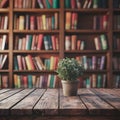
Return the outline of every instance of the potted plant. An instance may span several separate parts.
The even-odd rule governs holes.
[[[82,75],[84,70],[82,64],[81,64],[74,58],[64,58],[60,60],[59,59],[58,66],[56,72],[58,73],[58,77],[62,80],[61,83],[62,81],[63,95],[66,96],[73,96],[77,95],[78,83],[79,82],[78,78]]]

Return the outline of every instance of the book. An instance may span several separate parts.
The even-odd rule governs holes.
[[[19,30],[24,30],[25,17],[22,15],[20,15],[19,18]]]
[[[71,50],[76,50],[77,37],[76,35],[72,35],[71,38]]]
[[[78,19],[78,14],[73,12],[72,15],[71,28],[75,30],[77,29]]]
[[[54,9],[59,8],[59,0],[53,0],[53,8],[56,8]]]
[[[4,69],[3,68],[6,62],[8,55],[7,54],[3,55],[0,54],[0,69]]]
[[[1,0],[0,3],[0,8],[4,8],[6,5],[8,1],[9,0]]]
[[[71,4],[70,2],[71,6],[71,7],[73,10],[76,6],[76,1],[75,0],[71,0]]]
[[[39,6],[42,10],[44,8],[44,4],[43,6],[42,0],[37,0]]]
[[[46,5],[49,10],[51,7],[50,2],[49,4],[49,0],[44,0],[46,1]]]
[[[71,6],[70,0],[65,0],[65,8],[70,8]]]
[[[80,0],[76,0],[76,4],[77,8],[81,8],[82,5],[81,4]]]
[[[101,43],[102,49],[103,50],[107,50],[108,46],[107,43],[107,39],[105,35],[103,34],[101,35],[100,36]]]
[[[2,88],[8,88],[9,87],[8,82],[8,75],[4,74],[2,74]]]
[[[101,56],[100,69],[101,70],[103,70],[105,67],[105,56]]]
[[[65,29],[68,30],[71,28],[71,19],[72,13],[70,12],[66,12],[65,23]]]
[[[70,36],[65,36],[65,50],[71,50],[71,41]]]
[[[42,48],[43,39],[44,35],[43,34],[39,34],[38,37],[37,50],[41,50]]]

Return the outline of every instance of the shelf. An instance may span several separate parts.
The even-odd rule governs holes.
[[[47,50],[35,50],[37,51],[33,50],[14,50],[13,53],[16,54],[20,54],[18,53],[22,54],[26,54],[30,53],[33,54],[31,53],[40,54],[46,53],[53,54],[58,54],[59,52],[60,51]]]
[[[24,34],[29,33],[29,34],[42,33],[46,33],[44,34],[49,33],[47,34],[59,33],[61,31],[57,30],[13,30],[14,33],[19,33],[20,35],[20,33]]]
[[[31,74],[38,73],[56,73],[55,70],[15,70],[12,72],[17,73],[29,73],[27,74],[31,73],[29,74],[33,73]]]
[[[61,11],[58,9],[43,9],[35,8],[33,9],[31,7],[31,9],[26,8],[27,9],[18,9],[14,8],[13,11],[13,12],[17,12],[21,13],[26,12],[27,13],[31,13],[31,10],[32,9],[32,12],[33,13],[45,13],[52,12],[50,13],[59,12]]]
[[[8,70],[3,69],[1,71],[0,69],[0,73],[6,73],[11,72],[7,69]]]
[[[84,30],[65,30],[66,33],[77,33],[88,34],[86,33],[92,34],[96,34],[107,33],[109,31],[105,30],[94,30],[88,29],[90,30],[86,30],[82,29]]]
[[[103,73],[107,73],[109,71],[105,70],[86,70],[83,72],[88,73],[98,73],[96,74]]]
[[[9,30],[1,30],[0,28],[0,34],[5,34],[3,33],[8,34],[9,32]]]
[[[0,54],[3,53],[1,54],[8,53],[9,53],[9,50],[0,50]]]
[[[0,8],[0,13],[8,13],[9,12],[9,8]]]

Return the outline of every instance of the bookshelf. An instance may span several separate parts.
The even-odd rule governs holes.
[[[3,24],[4,28],[0,26],[0,39],[6,39],[4,48],[0,48],[0,56],[8,55],[3,66],[0,70],[0,80],[2,80],[2,75],[6,77],[8,85],[7,86],[11,88],[16,87],[20,87],[16,82],[18,78],[20,83],[24,78],[25,80],[29,78],[29,82],[32,79],[40,79],[40,75],[42,79],[52,79],[54,75],[55,77],[54,85],[58,87],[58,82],[59,80],[56,76],[55,70],[58,59],[65,57],[74,57],[79,60],[79,62],[87,61],[87,65],[84,66],[86,70],[83,77],[84,81],[81,82],[85,88],[84,84],[90,83],[90,80],[94,79],[104,79],[104,87],[110,88],[119,86],[115,84],[120,83],[120,75],[119,77],[120,70],[119,68],[115,68],[115,66],[119,66],[120,60],[120,56],[119,55],[120,51],[119,47],[120,43],[120,30],[119,25],[120,11],[119,6],[119,1],[115,0],[61,0],[55,0],[51,3],[52,0],[32,0],[28,1],[22,0],[2,0],[7,2],[5,4],[3,7],[0,7],[0,18],[3,19],[4,18],[3,22],[7,21],[7,24]],[[38,62],[37,58],[40,58],[44,67],[41,68]],[[53,61],[53,69],[48,67]],[[27,62],[32,60],[33,63],[28,62],[28,65],[24,64]],[[100,69],[99,63],[103,65],[102,69]],[[21,84],[21,87],[28,87],[23,84]],[[30,68],[31,64],[33,64],[34,68]],[[18,67],[18,61],[22,61],[20,62]],[[94,84],[90,86],[98,87],[93,85]],[[35,87],[34,85],[29,87]],[[103,57],[105,60],[102,61]],[[117,61],[115,63],[112,61]],[[42,1],[42,5],[40,2]],[[69,45],[67,49],[67,45]],[[46,78],[43,76],[47,76]],[[52,47],[51,49],[50,44]],[[117,63],[118,65],[114,64]],[[98,1],[98,3],[95,2]]]

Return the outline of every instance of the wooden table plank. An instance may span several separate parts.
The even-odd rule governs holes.
[[[43,94],[45,91],[45,89],[37,89],[34,91],[26,97],[12,108],[11,111],[12,115],[31,115],[32,114],[32,110],[34,106]]]
[[[0,94],[4,93],[5,92],[11,90],[9,89],[0,89]]]
[[[38,102],[35,106],[33,110],[34,110],[35,114],[37,114],[41,115],[39,114],[44,115],[58,115],[58,89],[47,89],[47,90]]]
[[[13,95],[14,94],[15,94],[20,91],[22,90],[20,89],[13,89],[4,93],[0,94],[0,101],[5,99]]]
[[[116,112],[115,110],[114,112],[114,108],[108,104],[100,98],[93,93],[93,92],[88,89],[79,89],[78,93],[80,96],[80,97],[84,103],[87,107],[89,111],[90,116],[91,115],[110,115],[112,112],[112,114]]]
[[[67,96],[63,96],[63,92],[64,91],[60,90],[60,105],[59,109],[60,115],[83,115],[87,114],[88,111],[87,110],[85,106],[80,99],[79,96],[71,96],[67,97],[69,96],[65,97]]]
[[[109,90],[109,92],[103,89],[99,90],[100,89],[95,89],[94,91],[96,95],[100,96],[100,97],[111,105],[115,108],[119,110],[119,115],[120,113],[120,96],[119,98],[116,94],[112,94]]]
[[[15,94],[12,96],[1,101],[0,102],[0,115],[9,115],[10,114],[9,111],[10,108],[21,100],[27,95],[35,89],[25,89],[25,90],[18,92],[20,93]]]

